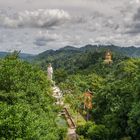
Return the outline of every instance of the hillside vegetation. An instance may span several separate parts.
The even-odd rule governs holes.
[[[121,54],[124,52],[120,49],[121,52],[118,51],[119,48],[113,47],[108,49],[112,50],[113,49],[112,53],[113,57],[113,63],[108,65],[103,63],[104,59],[105,53],[108,48],[102,48],[97,49],[92,46],[87,46],[84,48],[77,49],[72,47],[68,47],[55,51],[50,50],[46,52],[38,57],[38,64],[45,70],[48,62],[52,62],[53,66],[55,70],[54,78],[57,84],[59,85],[63,92],[65,97],[65,101],[69,103],[74,110],[80,112],[82,116],[86,118],[87,114],[89,115],[89,119],[85,125],[81,125],[77,127],[77,132],[79,135],[80,139],[91,140],[140,140],[140,119],[140,110],[139,112],[140,104],[139,100],[140,98],[139,90],[140,92],[140,83],[139,85],[140,77],[140,58],[132,58],[128,57],[129,55]],[[90,110],[85,110],[84,105],[84,93],[88,90],[92,91],[93,98],[92,102],[93,108]],[[131,49],[127,52],[131,54]]]
[[[55,121],[57,117],[58,110],[60,109],[53,105],[53,100],[51,96],[51,84],[47,79],[45,73],[38,68],[28,63],[21,60],[15,55],[10,55],[5,58],[0,60],[0,139],[3,140],[62,140],[64,136],[66,129],[57,125]]]
[[[129,58],[128,56],[121,54],[123,53],[119,53],[116,51],[112,51],[113,59],[113,63],[111,67],[106,66],[103,62],[105,58],[105,53],[108,49],[109,48],[111,50],[110,46],[107,47],[107,49],[102,46],[99,48],[97,49],[96,47],[98,46],[89,46],[91,45],[81,48],[78,49],[78,48],[71,47],[69,46],[55,51],[51,50],[50,50],[38,55],[35,62],[36,63],[40,66],[42,67],[42,69],[46,71],[48,62],[49,63],[52,63],[55,70],[55,80],[57,83],[62,81],[65,80],[68,75],[76,74],[80,74],[78,73],[85,75],[92,73],[96,73],[103,76],[106,76],[107,73],[113,69],[115,69],[117,64],[120,62]]]
[[[51,96],[51,84],[46,77],[47,64],[51,62],[54,69],[54,74],[53,79],[63,92],[65,103],[70,105],[70,109],[74,112],[78,112],[88,122],[84,123],[81,122],[77,127],[76,131],[79,136],[79,140],[140,140],[140,63],[140,58],[129,57],[137,48],[132,47],[128,49],[120,48],[113,46],[100,47],[88,45],[82,48],[67,47],[54,51],[55,50],[50,50],[36,56],[33,65],[19,59],[17,54],[9,55],[3,59],[0,60],[0,139],[5,140],[63,140],[66,133],[66,127],[59,127],[56,121],[58,118],[57,116],[60,109],[53,104],[54,101]],[[90,91],[92,95],[92,109],[88,109],[84,107],[84,94],[86,91]],[[108,49],[111,50],[113,63],[109,64],[104,64],[105,53]],[[40,71],[39,65],[42,69]]]
[[[140,93],[139,95],[140,87],[139,83],[140,79],[140,71],[139,73],[140,65],[140,59],[129,59],[121,62],[117,64],[116,69],[113,68],[113,65],[108,67],[108,74],[105,76],[100,75],[95,73],[91,73],[86,75],[79,74],[73,75],[68,76],[64,82],[60,82],[59,84],[65,95],[65,97],[70,104],[72,108],[81,112],[86,118],[86,114],[89,113],[90,117],[89,121],[93,121],[79,127],[77,129],[77,134],[82,135],[85,139],[94,140],[92,139],[100,140],[104,139],[105,140],[118,140],[128,138],[126,139],[139,140],[140,138],[140,125],[139,120],[140,116],[139,105]],[[84,94],[88,89],[92,92],[93,98],[92,102],[93,106],[92,110],[85,110],[83,106],[84,102]]]

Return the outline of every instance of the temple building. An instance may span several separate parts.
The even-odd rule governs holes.
[[[113,62],[112,59],[112,55],[111,51],[108,50],[105,55],[105,58],[104,63],[107,64],[111,64]]]
[[[86,91],[88,92],[84,93],[84,108],[86,109],[87,108],[88,109],[92,109],[92,93],[90,91]]]

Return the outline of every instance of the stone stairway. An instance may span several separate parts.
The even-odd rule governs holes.
[[[65,109],[64,105],[65,107],[63,100],[63,96],[62,92],[59,87],[55,85],[55,86],[52,87],[53,91],[53,95],[52,95],[56,100],[55,104],[58,105],[60,105],[64,107]],[[76,127],[74,127],[76,126],[72,127],[69,125],[67,126],[69,126],[67,134],[67,139],[65,140],[77,140]],[[71,120],[66,118],[66,120],[69,124],[68,120],[69,121]]]

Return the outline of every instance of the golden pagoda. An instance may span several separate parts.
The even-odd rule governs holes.
[[[113,62],[112,59],[112,55],[111,51],[108,50],[105,55],[105,58],[104,63],[107,64],[111,64]]]

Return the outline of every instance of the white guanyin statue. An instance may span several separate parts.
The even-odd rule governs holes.
[[[48,79],[52,81],[53,69],[51,65],[51,64],[50,62],[47,69],[47,73]]]

